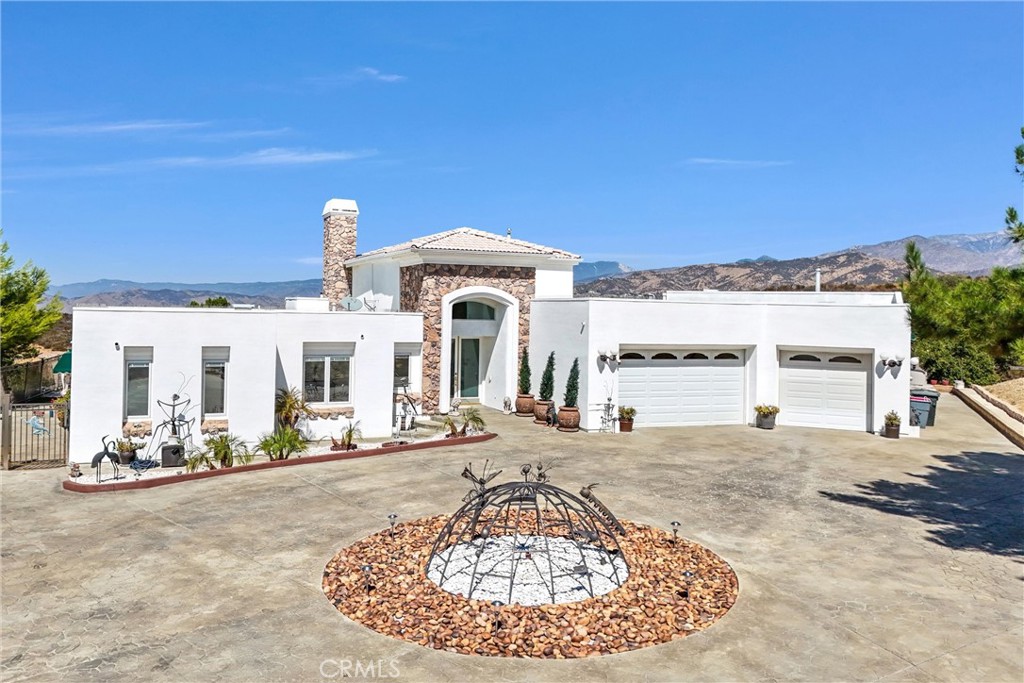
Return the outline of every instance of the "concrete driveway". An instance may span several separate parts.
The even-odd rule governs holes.
[[[922,439],[891,441],[860,433],[784,428],[770,432],[741,427],[645,430],[629,435],[556,433],[518,418],[486,413],[499,438],[479,445],[290,468],[117,494],[71,494],[59,489],[65,470],[3,472],[2,477],[2,680],[335,680],[358,673],[414,681],[768,680],[1019,681],[1024,677],[1022,651],[1024,456],[955,398],[942,397],[938,423]],[[522,462],[557,459],[552,482],[574,491],[585,483],[602,482],[596,493],[621,517],[664,526],[681,520],[683,535],[707,545],[730,562],[740,578],[740,600],[718,625],[680,641],[629,653],[575,661],[493,659],[441,653],[390,639],[345,619],[323,596],[320,586],[324,565],[337,549],[386,526],[389,511],[408,518],[453,511],[468,487],[458,475],[467,461],[495,460],[513,478]]]

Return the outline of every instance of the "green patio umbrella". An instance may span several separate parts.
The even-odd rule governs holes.
[[[61,373],[70,373],[72,364],[72,351],[67,351],[61,355],[58,361],[52,371],[54,374]]]

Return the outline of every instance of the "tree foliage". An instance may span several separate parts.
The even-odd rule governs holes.
[[[578,356],[574,361],[569,372],[564,397],[564,407],[577,407],[578,401],[580,368]]]
[[[519,368],[518,383],[518,394],[530,394],[532,384],[531,371],[529,360],[529,353],[527,348],[524,348]]]
[[[1024,224],[1021,220],[1015,207],[1011,207],[1006,208],[1005,223],[1007,232],[1011,240],[1016,243],[1021,245],[1024,250]],[[1014,171],[1024,180],[1024,143],[1016,146],[1014,151],[1015,155],[1015,162]],[[1021,135],[1024,139],[1024,126],[1021,129]]]
[[[9,247],[0,230],[0,364],[7,365],[16,359],[35,355],[34,342],[61,319],[63,303],[58,297],[53,297],[48,303],[42,304],[50,281],[45,269],[33,266],[30,260],[18,268],[14,268],[14,258],[9,255]]]
[[[230,302],[225,296],[220,296],[216,297],[207,297],[203,304],[194,300],[190,300],[189,307],[225,308],[232,307]]]
[[[543,372],[539,392],[539,399],[545,401],[551,400],[554,390],[555,354],[552,350],[547,360],[545,368]]]
[[[909,271],[903,285],[904,300],[909,304],[914,354],[920,357],[923,366],[938,378],[958,379],[981,384],[994,382],[996,366],[1011,362],[1011,344],[1024,335],[1024,269],[995,268],[989,276],[974,278],[963,276],[935,276],[929,273],[915,244],[911,241],[906,248],[905,262]]]

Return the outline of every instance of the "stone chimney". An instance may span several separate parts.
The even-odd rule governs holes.
[[[324,205],[323,214],[324,241],[323,246],[323,292],[332,304],[336,304],[343,298],[351,294],[351,271],[344,266],[344,262],[356,256],[357,222],[359,211],[355,201],[348,199],[331,199]]]

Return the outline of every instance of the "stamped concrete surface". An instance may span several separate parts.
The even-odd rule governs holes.
[[[564,434],[489,411],[485,415],[499,438],[483,444],[251,473],[140,491],[85,495],[62,491],[63,469],[2,473],[2,606],[0,680],[307,681],[392,677],[412,681],[777,680],[1022,681],[1022,605],[1024,601],[1024,455],[955,398],[943,396],[936,425],[917,440],[889,440],[861,433],[779,427],[774,432],[738,427],[639,430],[633,434]],[[480,464],[488,457],[506,470],[496,481],[516,476],[523,461],[554,460],[553,483],[573,490],[600,481],[596,493],[621,517],[666,528],[675,518],[682,533],[729,560],[740,578],[740,597],[731,611],[710,629],[668,644],[619,655],[568,661],[483,658],[434,651],[382,636],[344,618],[320,591],[323,566],[339,548],[386,526],[389,511],[410,518],[455,511],[469,484],[458,475],[469,460]]]

